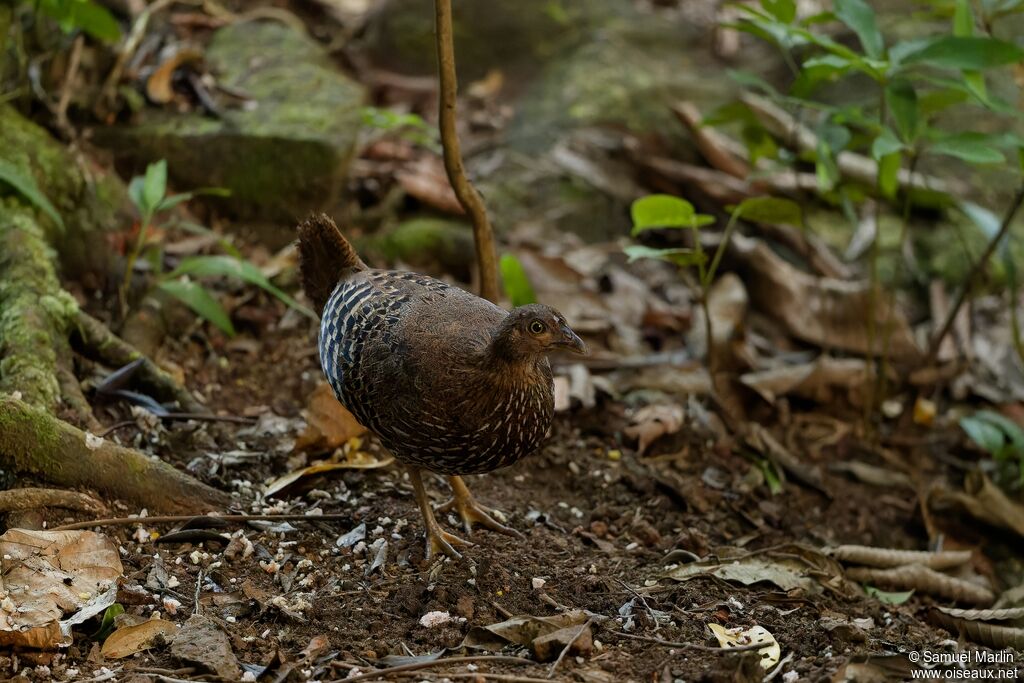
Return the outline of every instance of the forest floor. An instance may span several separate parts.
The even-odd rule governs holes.
[[[164,603],[129,608],[140,616],[155,610],[177,623],[201,613],[229,635],[230,651],[211,652],[183,669],[182,659],[159,646],[122,661],[102,661],[99,645],[80,642],[42,668],[25,669],[34,659],[12,654],[0,659],[4,672],[23,671],[26,680],[98,680],[108,670],[119,680],[188,679],[236,662],[261,680],[331,680],[370,671],[379,658],[433,655],[481,640],[479,629],[518,616],[550,617],[566,610],[585,610],[594,641],[558,663],[440,662],[426,670],[385,675],[386,679],[438,680],[465,677],[596,681],[761,680],[757,653],[720,650],[708,636],[707,624],[765,627],[779,643],[789,680],[856,680],[867,672],[900,680],[910,677],[908,653],[956,648],[948,633],[928,624],[929,598],[917,598],[897,607],[830,583],[829,587],[783,589],[767,581],[744,587],[709,575],[679,582],[661,577],[691,553],[702,558],[722,547],[775,550],[780,558],[797,552],[790,543],[816,548],[849,543],[917,549],[926,539],[914,494],[883,491],[840,475],[826,475],[825,485],[835,497],[792,483],[773,496],[764,485],[750,485],[751,462],[685,431],[663,438],[642,458],[623,438],[625,406],[609,399],[591,410],[560,412],[546,446],[520,464],[468,482],[479,500],[503,510],[525,541],[475,529],[462,560],[423,561],[422,523],[408,482],[401,468],[347,469],[306,477],[276,498],[262,498],[264,485],[301,466],[307,457],[290,455],[303,421],[300,414],[319,380],[313,325],[303,319],[296,327],[210,343],[200,332],[166,343],[167,359],[185,369],[192,385],[218,413],[258,415],[257,426],[189,423],[155,429],[132,423],[118,430],[123,441],[147,444],[157,455],[236,495],[237,511],[307,514],[311,521],[213,530],[213,540],[166,536],[167,524],[99,528],[120,543],[127,582],[161,595]],[[427,483],[437,502],[445,500],[447,487],[440,478]],[[430,612],[446,612],[448,621],[428,627],[420,621]],[[123,406],[108,406],[105,422],[129,418]],[[359,527],[366,539],[340,547],[339,539]],[[372,437],[365,437],[359,450],[380,455]],[[846,456],[842,441],[828,456],[838,463]],[[342,521],[315,521],[318,513],[343,515]],[[527,649],[510,643],[504,652],[529,654]],[[441,522],[459,532],[453,517]],[[983,534],[960,541],[985,542]],[[1002,670],[1024,663],[991,665]]]

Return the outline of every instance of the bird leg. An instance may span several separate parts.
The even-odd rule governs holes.
[[[425,554],[427,560],[431,559],[436,553],[441,552],[455,559],[461,559],[461,554],[452,546],[472,546],[470,542],[448,533],[441,529],[436,520],[426,494],[420,472],[417,468],[408,467],[408,472],[424,522],[427,544]]]
[[[449,476],[448,479],[453,495],[452,499],[438,508],[438,512],[457,511],[462,520],[467,533],[471,533],[473,524],[477,523],[491,530],[521,539],[525,537],[519,531],[500,523],[492,517],[493,511],[477,503],[461,476]]]

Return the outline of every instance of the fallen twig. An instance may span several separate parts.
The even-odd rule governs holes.
[[[687,643],[668,641],[658,638],[637,635],[616,631],[608,631],[613,635],[624,638],[657,644],[669,647],[676,648],[721,653],[734,653],[764,649],[766,647],[764,643],[759,643],[727,648],[711,646],[701,645],[694,643]]]
[[[135,524],[156,524],[186,522],[199,518],[206,517],[222,521],[237,522],[260,521],[346,521],[351,519],[351,514],[331,514],[315,515],[293,514],[256,514],[252,515],[242,514],[210,514],[208,515],[173,515],[138,517],[107,518],[68,524],[52,528],[52,530],[65,530],[88,529],[95,527],[112,526],[125,526]]]
[[[153,389],[159,399],[176,401],[185,413],[193,413],[208,414],[208,410],[192,396],[190,392],[143,354],[109,330],[106,325],[86,313],[78,311],[73,331],[85,354],[114,367],[121,367],[141,359],[138,376],[141,381]]]
[[[845,570],[848,579],[862,583],[866,583],[880,587],[886,590],[917,590],[932,595],[964,603],[987,605],[991,604],[995,597],[990,589],[965,580],[950,576],[921,565],[908,565],[889,569],[881,569],[865,567],[852,567]]]
[[[590,627],[593,621],[592,619],[587,619],[584,623],[580,625],[573,636],[562,649],[559,655],[548,671],[547,678],[552,678],[560,664],[571,648],[584,632],[584,631]]]
[[[537,664],[533,660],[518,657],[495,655],[480,655],[478,656],[456,657],[446,657],[428,661],[405,664],[347,677],[343,679],[333,679],[333,683],[354,683],[358,681],[378,679],[402,672],[415,671],[433,667],[453,664],[483,662],[505,663],[512,664]]]
[[[880,568],[890,568],[913,564],[917,564],[938,570],[954,568],[970,562],[972,551],[946,551],[942,552],[912,551],[856,545],[842,545],[828,550],[827,554],[843,562]]]

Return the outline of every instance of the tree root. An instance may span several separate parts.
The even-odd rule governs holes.
[[[0,491],[0,513],[36,509],[46,507],[56,507],[96,514],[101,514],[107,512],[107,507],[101,502],[89,495],[75,491],[27,487]]]
[[[230,496],[202,483],[159,460],[80,430],[54,417],[46,411],[11,397],[0,397],[0,458],[16,471],[38,475],[57,485],[71,488],[84,487],[94,489],[111,498],[118,498],[155,511],[177,514],[198,513],[224,509],[230,502]]]
[[[172,400],[177,402],[182,411],[190,413],[205,413],[209,410],[196,400],[189,391],[147,357],[109,330],[102,322],[83,312],[78,311],[72,331],[72,339],[83,354],[113,367],[121,367],[136,360],[143,359],[138,371],[138,377],[143,385],[155,394],[156,398],[166,401]]]

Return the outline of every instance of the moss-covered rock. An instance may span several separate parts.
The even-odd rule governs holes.
[[[609,18],[599,31],[563,57],[549,62],[525,85],[515,104],[516,113],[505,134],[502,164],[468,162],[471,169],[487,168],[489,172],[478,180],[499,229],[525,221],[553,220],[560,228],[594,241],[619,236],[628,224],[628,205],[632,198],[632,164],[623,163],[621,141],[624,133],[662,138],[671,147],[665,153],[682,158],[694,155],[682,127],[672,116],[670,104],[691,99],[707,110],[729,99],[733,88],[727,79],[705,77],[718,68],[689,26],[663,17],[634,12]],[[566,162],[566,149],[586,163]],[[589,166],[592,172],[583,172],[583,166]],[[692,43],[692,50],[680,47]]]
[[[312,210],[324,208],[336,201],[342,188],[360,124],[364,89],[339,71],[323,48],[306,35],[278,22],[246,22],[221,28],[213,37],[205,57],[221,83],[252,98],[245,106],[225,109],[220,119],[197,113],[182,116],[164,112],[147,112],[139,126],[98,131],[98,141],[111,145],[137,168],[157,159],[166,159],[173,182],[178,188],[221,187],[231,190],[231,197],[217,201],[236,216],[290,221]]]
[[[460,79],[476,79],[495,67],[506,71],[528,69],[553,60],[579,44],[611,15],[623,11],[627,4],[613,0],[517,0],[513,2],[489,2],[477,0],[453,0],[453,34]],[[433,74],[437,71],[433,3],[420,0],[389,0],[374,15],[365,32],[363,46],[374,63],[395,71],[410,74]]]
[[[391,230],[384,231],[360,240],[357,246],[362,250],[379,253],[387,262],[400,262],[417,270],[443,272],[468,280],[475,257],[472,229],[468,224],[443,218],[421,217],[403,222]]]

